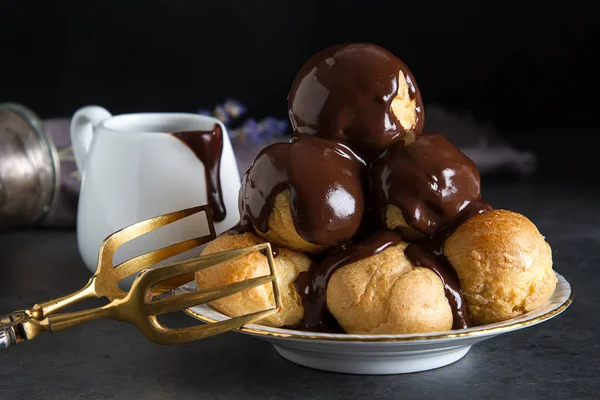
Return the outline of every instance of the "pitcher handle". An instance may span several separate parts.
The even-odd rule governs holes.
[[[103,120],[112,116],[109,111],[99,106],[92,105],[81,108],[75,112],[71,121],[70,128],[71,145],[77,167],[80,173],[83,174],[93,138],[95,126]]]

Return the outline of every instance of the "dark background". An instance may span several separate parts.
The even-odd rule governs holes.
[[[209,108],[231,96],[243,102],[257,118],[268,115],[286,118],[286,96],[297,69],[315,52],[336,42],[361,41],[377,43],[403,59],[414,73],[426,103],[436,103],[453,110],[468,111],[481,121],[493,123],[516,147],[527,147],[547,156],[547,165],[576,166],[580,172],[594,170],[594,148],[586,140],[600,131],[597,127],[598,65],[594,56],[598,49],[598,18],[592,8],[573,1],[536,2],[402,1],[241,1],[195,0],[47,1],[0,0],[0,34],[2,38],[0,101],[20,101],[44,117],[69,116],[82,105],[100,104],[114,113],[142,111],[193,111]],[[585,141],[585,145],[576,144],[575,138]]]

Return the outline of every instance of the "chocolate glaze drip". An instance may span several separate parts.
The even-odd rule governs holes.
[[[438,230],[433,237],[428,237],[416,243],[409,244],[404,252],[408,259],[415,265],[429,269],[436,273],[441,279],[445,289],[445,293],[451,307],[453,315],[453,329],[465,329],[471,326],[467,307],[457,275],[452,266],[443,253],[443,248],[445,241],[462,223],[475,214],[487,211],[491,209],[491,205],[481,200],[470,204],[472,205],[450,224]]]
[[[480,175],[474,163],[463,153],[441,135],[434,133],[424,133],[412,137],[412,142],[401,140],[393,144],[375,161],[371,177],[378,200],[378,207],[382,220],[385,221],[388,204],[392,204],[400,208],[407,224],[430,237],[439,229],[451,223],[461,213],[480,200]]]
[[[326,292],[328,281],[335,271],[344,266],[378,254],[387,248],[401,242],[401,236],[389,230],[379,230],[365,240],[354,243],[350,242],[339,246],[333,249],[319,260],[315,260],[308,271],[300,273],[295,282],[296,287],[302,299],[304,310],[304,316],[299,326],[294,327],[294,329],[325,332],[343,332],[327,308],[326,301]]]
[[[207,197],[208,203],[212,218],[216,221],[223,221],[226,216],[226,210],[221,189],[220,172],[221,157],[223,148],[223,134],[221,126],[216,123],[211,131],[187,131],[172,133],[172,135],[188,146],[194,153],[204,166]]]
[[[320,52],[308,60],[301,68],[294,81],[288,97],[288,106],[290,119],[295,132],[302,134],[314,134],[324,138],[336,139],[349,144],[354,150],[364,155],[370,155],[385,148],[395,138],[406,132],[391,110],[392,99],[397,95],[399,72],[403,72],[408,84],[410,98],[416,100],[417,118],[414,130],[420,133],[424,122],[422,98],[413,75],[403,62],[385,49],[371,44],[357,43],[333,46]]]
[[[296,230],[303,239],[309,242],[322,245],[335,245],[347,241],[358,231],[364,211],[364,203],[362,183],[366,176],[366,163],[345,145],[308,135],[303,135],[293,139],[288,143],[277,143],[269,146],[261,151],[243,178],[239,201],[240,214],[259,231],[265,233],[268,229],[268,220],[274,205],[275,197],[284,189],[290,189],[290,208]],[[248,228],[240,227],[233,231]]]

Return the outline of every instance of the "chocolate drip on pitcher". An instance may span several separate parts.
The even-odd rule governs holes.
[[[212,217],[215,221],[223,221],[226,216],[226,210],[221,189],[220,172],[221,157],[223,149],[223,134],[221,126],[216,123],[211,131],[187,131],[172,133],[172,135],[181,141],[191,149],[204,166],[206,187],[207,200]]]

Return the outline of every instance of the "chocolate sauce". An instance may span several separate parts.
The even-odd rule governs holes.
[[[408,259],[415,265],[430,269],[438,275],[444,285],[445,293],[450,305],[453,315],[453,329],[465,329],[471,326],[467,307],[457,275],[454,269],[443,253],[443,247],[446,240],[462,223],[475,214],[487,211],[491,209],[490,205],[484,201],[480,200],[472,203],[465,211],[450,224],[445,226],[436,232],[433,237],[429,237],[418,242],[409,244],[404,252]]]
[[[226,214],[226,210],[221,189],[220,172],[221,157],[223,148],[223,134],[221,126],[216,123],[211,131],[187,131],[172,133],[172,135],[188,146],[202,163],[204,165],[207,199],[212,218],[216,221],[224,221]]]
[[[394,142],[374,163],[371,174],[372,183],[377,196],[377,204],[381,220],[385,221],[388,204],[393,204],[400,209],[407,224],[426,235],[423,239],[409,245],[405,250],[405,254],[413,264],[430,269],[438,275],[444,284],[445,292],[453,313],[453,329],[462,329],[470,326],[466,305],[456,273],[443,253],[443,246],[446,239],[459,225],[474,214],[492,209],[490,205],[481,199],[479,171],[471,160],[441,135],[434,133],[424,133]]]
[[[386,230],[380,230],[361,242],[344,244],[335,248],[320,260],[314,262],[308,271],[300,273],[295,282],[296,287],[302,299],[304,310],[304,316],[299,326],[293,329],[324,332],[340,332],[340,327],[327,309],[326,298],[326,292],[328,281],[336,270],[344,266],[378,254],[387,248],[401,242],[401,237],[392,231]]]
[[[480,175],[474,163],[463,153],[441,135],[434,133],[424,133],[413,137],[410,143],[400,140],[392,144],[374,163],[371,175],[372,183],[378,199],[378,207],[382,220],[386,221],[386,211],[389,204],[397,206],[401,211],[408,225],[429,236],[453,221],[472,204],[479,202],[481,198],[480,187]]]
[[[415,100],[417,116],[414,131],[420,132],[423,128],[424,118],[423,102],[414,77],[408,68],[402,61],[386,50],[376,45],[360,43],[333,46],[320,52],[311,58],[302,66],[295,79],[288,96],[288,106],[290,119],[295,133],[316,135],[325,138],[339,140],[348,144],[357,152],[364,155],[371,155],[383,149],[395,138],[402,135],[405,131],[391,109],[392,100],[396,97],[399,85],[398,80],[401,71],[407,79],[409,97]]]
[[[277,143],[269,146],[262,150],[244,176],[239,198],[240,214],[259,231],[265,233],[268,229],[268,222],[277,194],[286,189],[290,189],[290,207],[295,229],[304,240],[316,244],[333,246],[349,240],[358,232],[364,211],[363,181],[366,177],[366,163],[347,146],[310,135],[303,135],[293,138],[289,143]]]

